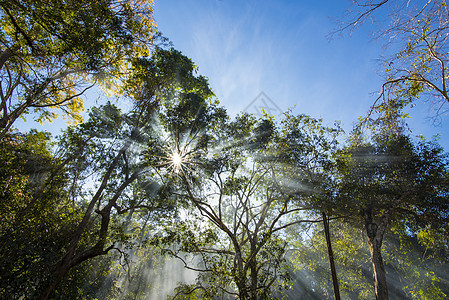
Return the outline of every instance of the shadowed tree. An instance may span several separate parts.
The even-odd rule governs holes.
[[[382,245],[386,232],[393,221],[406,220],[407,218],[427,220],[438,220],[442,222],[446,220],[449,207],[447,203],[447,176],[448,164],[447,157],[439,146],[432,143],[421,142],[413,143],[410,138],[401,134],[389,134],[374,135],[372,142],[352,145],[342,151],[337,163],[340,171],[338,196],[334,212],[348,216],[350,214],[363,225],[368,241],[373,267],[373,272],[375,284],[376,299],[388,299],[388,293],[386,273],[382,253]]]
[[[78,218],[77,206],[72,203],[64,189],[68,182],[68,178],[63,174],[52,176],[60,164],[59,160],[51,151],[51,145],[49,134],[32,131],[27,134],[6,135],[0,143],[1,162],[0,183],[0,298],[7,299],[32,298],[35,291],[47,277],[56,257],[60,254],[65,241],[70,235],[73,229],[72,225]],[[43,183],[47,186],[45,192],[40,191]]]

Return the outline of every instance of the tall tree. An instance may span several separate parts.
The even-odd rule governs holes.
[[[373,20],[380,30],[376,32],[378,38],[384,40],[387,45],[391,45],[391,49],[395,49],[393,54],[381,58],[385,72],[385,76],[380,95],[373,104],[375,109],[384,102],[401,100],[406,106],[420,97],[429,102],[431,107],[435,112],[437,116],[441,116],[447,109],[449,103],[448,88],[448,75],[449,56],[447,34],[448,36],[448,7],[446,1],[427,0],[423,1],[365,0],[363,1],[353,1],[353,5],[346,16],[342,19],[337,32],[353,29],[367,20]]]
[[[136,59],[133,63],[134,75],[128,78],[126,94],[133,102],[133,107],[129,112],[123,113],[111,103],[92,110],[89,120],[77,127],[68,128],[60,144],[64,158],[67,162],[66,169],[72,181],[69,191],[73,194],[74,200],[83,204],[82,218],[65,246],[65,250],[54,270],[53,276],[41,293],[39,299],[48,299],[55,288],[70,269],[92,258],[103,255],[116,248],[118,236],[111,229],[113,222],[121,216],[143,211],[149,214],[156,210],[174,206],[169,197],[161,202],[164,197],[158,194],[168,192],[165,188],[157,188],[156,172],[152,169],[156,147],[154,143],[157,124],[156,114],[163,107],[182,121],[185,110],[197,112],[198,107],[208,107],[208,102],[213,95],[204,77],[195,75],[196,69],[192,61],[173,49],[168,50],[156,49],[149,58]],[[149,196],[156,187],[157,196]],[[173,106],[179,110],[173,111]]]
[[[305,218],[304,211],[312,207],[307,199],[320,188],[312,186],[312,165],[322,158],[317,147],[327,143],[319,135],[332,135],[334,131],[321,125],[321,121],[305,116],[290,116],[280,129],[275,128],[273,121],[269,119],[258,121],[247,115],[242,115],[234,121],[226,124],[213,135],[206,152],[200,154],[192,161],[187,157],[179,159],[184,166],[179,174],[181,183],[180,197],[188,199],[204,220],[200,220],[201,224],[209,224],[212,230],[216,231],[215,236],[202,241],[200,235],[204,231],[204,236],[210,236],[205,230],[196,229],[183,234],[177,241],[183,241],[177,248],[179,252],[169,251],[175,255],[186,261],[182,256],[189,252],[199,259],[199,264],[186,264],[186,266],[200,272],[199,279],[195,285],[185,286],[179,290],[177,297],[184,294],[196,293],[202,297],[212,297],[217,294],[234,295],[242,299],[268,298],[289,285],[288,273],[285,257],[285,247],[289,244],[282,236],[285,229],[296,224],[307,222],[321,222],[321,217],[309,219]],[[297,155],[293,159],[293,152]]]
[[[70,200],[65,187],[68,183],[68,177],[63,173],[56,174],[61,162],[51,151],[50,135],[33,131],[27,134],[6,135],[0,143],[1,160],[0,197],[0,298],[8,299],[29,298],[36,297],[35,293],[50,275],[52,266],[61,253],[65,243],[74,229],[73,223],[79,220],[79,207]],[[47,186],[45,190],[41,190],[43,185]]]
[[[306,201],[310,207],[309,214],[321,216],[325,231],[325,235],[328,247],[328,254],[330,269],[332,276],[335,298],[339,300],[339,289],[330,236],[330,230],[328,214],[332,212],[332,206],[324,204],[334,197],[335,193],[333,184],[334,170],[332,160],[333,156],[337,150],[338,144],[337,139],[342,131],[338,123],[333,127],[327,127],[322,124],[322,120],[317,120],[304,115],[296,116],[287,115],[283,123],[282,135],[280,137],[279,151],[281,159],[280,163],[293,167],[290,173],[289,180],[300,185],[293,190],[295,195],[300,203]]]
[[[180,287],[177,296],[198,293],[202,297],[211,298],[218,294],[225,295],[235,295],[242,299],[252,299],[268,293],[275,279],[270,272],[276,273],[282,260],[282,246],[274,253],[276,243],[272,244],[271,253],[267,251],[269,241],[274,239],[275,231],[263,237],[267,232],[273,229],[274,224],[269,207],[276,200],[273,192],[267,187],[268,198],[264,198],[262,185],[266,184],[264,178],[270,170],[257,163],[247,169],[248,157],[255,144],[253,130],[256,126],[256,120],[248,115],[243,115],[233,122],[223,124],[210,137],[202,153],[190,145],[197,145],[196,135],[191,135],[192,130],[188,129],[188,139],[180,140],[179,168],[175,169],[180,183],[180,197],[186,199],[203,219],[197,220],[204,225],[193,224],[195,229],[184,226],[183,230],[179,226],[171,233],[179,236],[182,232],[182,238],[176,238],[178,248],[169,252],[183,260],[187,267],[200,272],[199,279],[195,285]],[[200,259],[199,264],[188,264],[182,257],[183,252],[189,252]],[[259,259],[261,255],[267,257],[265,263]],[[177,164],[173,155],[173,168]],[[266,132],[268,138],[270,133]],[[207,224],[209,229],[205,230]],[[260,200],[260,204],[255,203]]]
[[[0,138],[2,138],[17,118],[22,117],[27,113],[36,112],[38,120],[51,120],[58,116],[54,109],[59,109],[63,115],[79,122],[83,105],[82,94],[99,80],[104,80],[111,76],[123,73],[129,64],[128,58],[148,54],[154,31],[154,24],[152,18],[152,1],[148,0],[67,1],[3,0],[0,3],[0,72],[2,80],[0,86]],[[116,77],[108,83],[118,82]]]
[[[372,260],[375,285],[376,299],[388,299],[387,279],[382,254],[382,243],[390,225],[395,221],[408,219],[432,219],[442,221],[447,217],[448,208],[447,201],[447,172],[448,164],[447,157],[439,146],[425,142],[414,144],[408,136],[391,134],[376,135],[371,143],[354,144],[343,151],[338,163],[341,174],[338,200],[335,207],[344,215],[351,215],[362,223],[367,237]]]

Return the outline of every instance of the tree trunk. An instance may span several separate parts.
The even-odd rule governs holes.
[[[69,262],[65,262],[63,261],[57,271],[53,280],[47,285],[46,285],[44,289],[38,298],[38,300],[44,300],[49,299],[50,296],[53,291],[62,279],[69,269]]]
[[[369,208],[365,213],[365,228],[368,238],[368,243],[371,255],[371,258],[373,266],[373,272],[375,292],[377,300],[388,300],[388,292],[385,268],[382,257],[381,250],[383,238],[389,218],[387,213],[377,220],[377,222],[373,222],[372,218],[372,214]]]
[[[323,222],[328,251],[329,260],[330,264],[331,271],[333,283],[334,292],[335,298],[337,300],[341,300],[340,295],[338,282],[335,265],[333,253],[332,246],[330,238],[330,232],[329,225],[326,213],[323,210],[322,214],[323,218]]]
[[[239,299],[240,299],[244,300],[249,299],[248,291],[246,283],[246,274],[244,271],[242,254],[241,253],[240,248],[236,240],[232,239],[233,240],[235,249],[234,264],[233,270],[234,274],[234,281],[237,286],[238,294]],[[231,236],[233,235],[228,235]]]
[[[251,293],[250,291],[251,298],[252,300],[256,300],[257,298],[258,277],[257,274],[257,265],[255,260],[254,259],[251,263],[250,269],[251,275]]]
[[[113,169],[117,164],[122,154],[128,149],[131,144],[130,141],[123,146],[114,159],[103,178],[102,182],[96,193],[90,202],[88,207],[79,225],[77,230],[74,234],[66,252],[55,272],[53,278],[45,288],[37,300],[44,300],[48,299],[52,292],[69,270],[73,267],[91,258],[108,253],[112,246],[104,250],[104,246],[106,241],[109,226],[111,210],[125,188],[135,180],[139,176],[141,169],[140,169],[135,172],[120,185],[114,195],[105,206],[102,210],[98,210],[97,213],[101,215],[101,227],[100,229],[97,243],[89,249],[78,254],[76,252],[79,243],[88,226],[95,207],[99,201],[112,173]]]
[[[381,240],[380,242],[376,240],[372,241],[369,240],[369,247],[371,255],[373,270],[376,299],[379,300],[388,300],[388,293],[386,275],[382,257],[381,252]]]
[[[244,276],[241,275],[243,274],[239,274],[238,276],[239,277],[234,279],[237,286],[239,298],[241,300],[245,300],[250,299],[248,292],[248,289],[246,285],[246,281]]]

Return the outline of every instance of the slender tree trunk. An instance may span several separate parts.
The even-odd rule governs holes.
[[[325,233],[326,240],[327,244],[329,261],[331,270],[333,284],[335,299],[337,300],[341,300],[340,295],[338,281],[337,276],[334,259],[331,241],[330,238],[330,232],[329,225],[326,213],[323,210],[322,214],[323,218],[323,222]]]
[[[248,291],[245,278],[240,275],[242,274],[239,274],[239,278],[235,279],[236,284],[237,286],[239,298],[241,300],[245,300],[250,299],[249,294],[248,296]]]
[[[388,300],[388,292],[387,285],[386,274],[382,257],[381,252],[381,242],[376,240],[372,241],[369,241],[369,247],[371,255],[373,270],[376,299],[379,300]]]
[[[257,298],[257,289],[258,285],[257,270],[257,265],[255,261],[253,261],[252,260],[250,269],[251,273],[251,293],[250,291],[251,298],[252,300],[256,300]]]
[[[373,272],[375,292],[377,300],[389,300],[385,268],[382,257],[381,250],[383,238],[389,218],[388,214],[384,215],[377,220],[377,222],[373,222],[371,209],[368,209],[365,213],[365,228],[368,238],[368,243],[370,251],[373,268]]]
[[[83,262],[88,259],[101,255],[107,254],[112,247],[110,247],[104,250],[104,246],[106,241],[109,226],[111,209],[125,188],[137,178],[141,170],[135,172],[119,186],[113,197],[109,201],[107,205],[101,210],[96,212],[102,216],[101,221],[101,226],[97,243],[94,246],[87,250],[78,254],[76,252],[79,243],[88,226],[95,207],[100,199],[112,173],[114,168],[117,164],[122,154],[128,149],[131,144],[130,140],[122,148],[115,157],[103,178],[102,182],[96,193],[90,202],[88,207],[79,225],[77,230],[74,234],[66,252],[56,270],[52,279],[40,295],[38,300],[44,300],[48,299],[53,291],[68,271],[73,267]]]

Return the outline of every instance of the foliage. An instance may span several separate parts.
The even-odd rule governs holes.
[[[163,180],[154,168],[158,159],[154,142],[162,132],[158,131],[157,113],[165,106],[168,111],[173,108],[181,115],[195,117],[197,109],[183,106],[184,100],[196,99],[195,105],[207,107],[207,101],[212,95],[203,78],[195,74],[192,62],[177,51],[160,49],[144,60],[148,63],[152,60],[160,66],[158,73],[148,70],[148,78],[157,78],[152,87],[142,84],[147,92],[145,99],[134,98],[134,107],[128,112],[124,113],[114,105],[109,103],[99,108],[93,108],[88,121],[76,127],[69,127],[64,134],[59,143],[60,154],[67,174],[71,181],[67,189],[72,200],[81,206],[80,212],[82,216],[75,226],[76,228],[67,241],[57,264],[53,266],[53,274],[39,297],[46,300],[70,270],[91,259],[108,253],[113,249],[120,251],[122,246],[136,244],[140,240],[135,238],[135,230],[127,231],[122,222],[127,219],[138,228],[146,217],[159,218],[163,212],[175,211],[175,199],[171,194],[174,182]],[[174,96],[170,99],[161,91]],[[180,70],[184,79],[179,81]],[[135,96],[131,89],[128,96]]]
[[[145,0],[134,1],[124,0],[90,1],[92,0],[74,1],[59,0],[51,1],[19,0],[1,0],[0,5],[1,9],[0,20],[0,69],[2,81],[0,88],[1,108],[0,123],[1,133],[0,137],[4,135],[16,119],[34,111],[38,121],[52,120],[58,116],[54,109],[58,109],[66,116],[77,122],[81,121],[80,113],[83,109],[82,94],[99,80],[123,73],[129,64],[129,58],[138,55],[148,55],[150,44],[154,29],[152,18],[152,2]]]
[[[395,219],[399,215],[409,214],[413,219],[427,218],[427,220],[445,218],[445,213],[448,209],[446,201],[447,157],[440,146],[432,142],[422,141],[414,142],[408,137],[401,135],[397,136],[377,136],[375,142],[350,147],[342,151],[340,156],[337,160],[338,167],[341,173],[341,180],[339,201],[336,205],[347,213],[362,211],[368,207],[377,211],[373,216],[388,212],[392,214],[391,218]],[[354,202],[347,202],[354,197]]]
[[[444,299],[448,290],[446,271],[447,257],[439,258],[432,254],[438,252],[437,248],[427,248],[420,245],[416,234],[411,235],[403,224],[394,223],[386,235],[384,245],[385,266],[389,283],[389,293],[392,299]],[[369,251],[366,238],[363,233],[363,229],[359,227],[354,227],[340,220],[334,220],[332,224],[332,239],[339,280],[343,299],[371,299],[375,297],[372,287],[372,267],[369,261]],[[326,256],[327,250],[321,227],[311,231],[311,237],[296,242],[292,256],[297,276],[303,275],[307,284],[314,287],[316,294],[322,298],[329,297],[332,289]]]
[[[371,299],[375,297],[372,288],[372,273],[370,264],[368,262],[369,252],[364,241],[363,233],[362,229],[354,228],[338,220],[331,221],[331,237],[337,271],[342,299]],[[314,289],[315,295],[321,298],[333,297],[331,275],[328,268],[329,264],[327,256],[327,247],[322,226],[320,223],[313,228],[309,228],[310,236],[306,235],[301,239],[295,236],[292,237],[294,241],[290,259],[293,264],[296,278],[302,278],[303,283]],[[293,235],[294,231],[289,233]]]
[[[448,164],[447,155],[442,152],[442,148],[435,144],[422,141],[414,143],[409,137],[386,130],[380,130],[372,135],[372,142],[363,142],[358,138],[353,140],[353,144],[341,152],[342,156],[337,159],[337,166],[340,173],[338,180],[338,194],[336,206],[339,216],[344,216],[358,226],[363,226],[366,232],[374,270],[376,297],[387,299],[388,295],[386,274],[381,252],[384,236],[392,222],[400,220],[409,226],[411,231],[421,226],[435,222],[445,222],[448,210],[447,201],[447,172]]]
[[[151,295],[168,296],[174,299],[231,298],[249,299],[296,298],[318,299],[332,297],[325,242],[321,225],[323,213],[330,216],[332,240],[343,298],[358,299],[382,298],[379,285],[383,271],[392,298],[442,299],[449,294],[446,274],[448,243],[448,157],[437,144],[423,140],[417,142],[404,134],[404,108],[421,96],[446,102],[446,39],[447,7],[445,2],[429,1],[412,17],[416,5],[398,13],[398,22],[383,33],[402,35],[405,47],[386,61],[386,82],[374,109],[380,118],[367,118],[370,137],[359,127],[350,137],[348,146],[340,148],[341,130],[340,125],[326,126],[321,119],[287,113],[278,125],[269,115],[260,120],[246,113],[232,120],[217,102],[206,78],[198,74],[196,65],[178,50],[151,46],[155,42],[151,0],[71,1],[0,0],[0,99],[0,276],[0,298],[142,299]],[[98,82],[121,102],[129,103],[127,111],[109,102],[91,109],[87,121],[67,128],[56,143],[47,134],[34,131],[27,134],[7,133],[17,118],[35,112],[40,121],[54,119],[58,112],[80,122],[83,92]],[[175,290],[161,278],[169,271],[181,273],[182,267],[191,270],[189,281],[182,278]],[[394,1],[369,1],[355,2],[365,9],[362,19]],[[375,292],[369,288],[373,283],[371,272],[375,274]]]
[[[51,152],[50,136],[45,133],[33,131],[25,135],[15,134],[6,136],[1,142],[1,173],[0,214],[1,218],[0,227],[0,259],[1,273],[0,298],[33,298],[46,280],[51,274],[52,266],[62,253],[66,242],[74,231],[73,223],[80,219],[78,206],[69,200],[64,189],[68,179],[64,174],[53,174],[60,162]]]
[[[199,272],[196,284],[180,286],[175,298],[192,296],[211,297],[218,295],[225,297],[237,296],[241,299],[270,298],[275,293],[281,295],[290,285],[289,273],[285,259],[285,248],[288,242],[283,237],[283,230],[295,224],[317,220],[306,220],[301,212],[308,208],[304,201],[312,193],[310,189],[304,192],[306,178],[319,169],[323,170],[324,155],[320,151],[328,146],[332,142],[325,139],[324,132],[335,137],[339,130],[327,128],[321,125],[321,121],[305,116],[288,116],[279,132],[272,120],[257,120],[251,116],[244,114],[232,121],[220,122],[220,129],[209,135],[207,146],[198,159],[192,150],[194,160],[185,159],[185,171],[179,174],[181,183],[179,195],[194,206],[196,214],[192,211],[184,222],[193,223],[190,227],[179,226],[169,232],[178,233],[164,242],[175,241],[169,253],[183,260],[186,266]],[[188,145],[198,142],[197,135],[184,141]],[[191,255],[193,262],[187,262],[183,255]],[[215,238],[201,239],[200,236],[210,236],[211,232]],[[309,181],[311,187],[315,182]]]
[[[448,10],[447,1],[432,0],[428,1],[413,1],[413,3],[405,1],[381,0],[377,1],[365,0],[363,1],[353,1],[353,5],[339,23],[337,32],[352,30],[367,20],[371,20],[375,23],[378,30],[375,35],[386,44],[393,54],[381,58],[384,75],[384,80],[379,96],[373,105],[371,111],[377,111],[384,112],[384,108],[399,105],[403,107],[413,106],[418,98],[428,102],[430,107],[435,113],[435,121],[445,113],[449,99],[448,95],[447,84],[448,63],[449,63],[447,38],[448,30]]]

